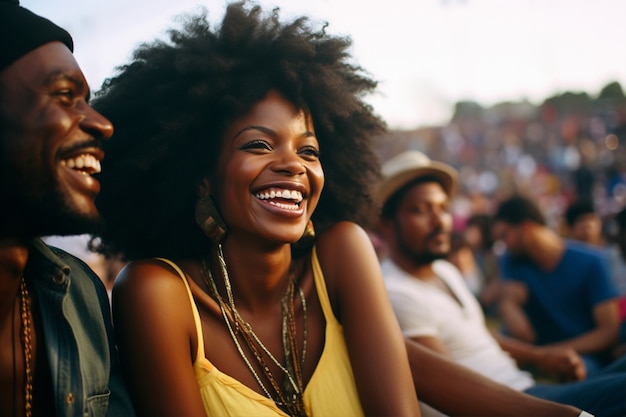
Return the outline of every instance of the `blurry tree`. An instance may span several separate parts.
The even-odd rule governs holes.
[[[622,88],[619,82],[613,82],[606,85],[600,92],[597,99],[604,100],[613,100],[616,102],[622,102],[626,100],[626,96],[625,96]]]
[[[452,121],[457,121],[461,119],[478,119],[482,118],[484,109],[481,105],[474,101],[460,101],[455,104]]]
[[[592,105],[592,98],[585,92],[578,93],[572,92],[565,92],[565,93],[548,98],[544,101],[543,106],[549,106],[555,109],[557,113],[560,117],[567,115],[587,114],[591,111]]]

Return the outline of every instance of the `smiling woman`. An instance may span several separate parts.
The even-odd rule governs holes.
[[[170,31],[170,40],[143,45],[135,53],[135,59],[107,83],[94,104],[116,125],[116,137],[106,149],[99,206],[106,226],[102,233],[100,251],[121,254],[131,262],[118,276],[113,294],[113,309],[121,357],[139,414],[200,416],[209,415],[319,416],[332,415],[419,415],[403,339],[386,297],[376,254],[359,223],[370,217],[371,186],[378,177],[378,164],[369,141],[385,127],[361,98],[377,85],[348,60],[349,39],[330,36],[303,17],[282,23],[277,9],[267,14],[251,3],[230,4],[219,28],[211,28],[204,15],[189,16],[183,28]]]
[[[319,157],[319,145],[310,115],[298,109],[275,90],[270,90],[264,99],[255,104],[246,114],[235,119],[226,130],[222,140],[223,146],[215,176],[211,178],[215,191],[214,196],[233,237],[237,229],[254,229],[253,224],[265,230],[268,235],[260,234],[256,239],[280,242],[295,242],[300,238],[318,203],[324,183],[324,175]],[[251,204],[241,204],[249,199]],[[205,188],[204,193],[211,194]]]

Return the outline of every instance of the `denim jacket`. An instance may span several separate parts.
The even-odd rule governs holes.
[[[101,281],[87,265],[73,256],[59,249],[48,246],[38,238],[31,241],[31,249],[24,275],[29,287],[36,295],[42,315],[41,320],[53,387],[56,415],[60,417],[122,417],[135,415],[123,381],[114,341],[107,293]]]

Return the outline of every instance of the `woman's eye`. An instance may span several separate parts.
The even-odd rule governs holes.
[[[314,147],[305,147],[300,150],[299,153],[309,157],[315,158],[319,158],[320,154],[319,150]]]
[[[241,146],[240,149],[243,150],[251,150],[255,149],[264,150],[270,150],[271,146],[266,141],[262,140],[255,140],[248,142]]]

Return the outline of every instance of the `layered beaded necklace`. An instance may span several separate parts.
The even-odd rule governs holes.
[[[307,338],[307,314],[305,297],[301,288],[295,281],[294,274],[290,273],[286,291],[281,300],[282,314],[282,339],[285,364],[281,364],[262,342],[253,330],[250,324],[241,316],[236,308],[231,285],[221,244],[218,244],[218,257],[227,297],[227,303],[220,295],[207,261],[203,258],[203,278],[209,290],[210,294],[217,302],[232,339],[242,359],[266,396],[271,399],[284,411],[291,416],[296,417],[307,416],[303,400],[303,381],[302,372],[306,356]],[[296,288],[301,301],[303,313],[303,344],[301,356],[298,352],[296,333],[295,306],[295,298]],[[265,385],[246,354],[240,342],[241,337],[252,353],[256,362],[262,370],[265,377],[271,386],[271,390]],[[282,389],[266,364],[263,353],[283,372],[285,376]]]
[[[32,316],[30,302],[30,298],[26,284],[22,274],[19,286],[19,293],[18,297],[20,306],[21,323],[22,333],[20,339],[23,348],[25,368],[24,403],[24,413],[26,417],[32,417],[32,390],[33,374],[31,366],[32,358],[32,336],[31,332]],[[15,390],[17,386],[17,370],[15,350],[15,343],[13,343],[13,376]]]

